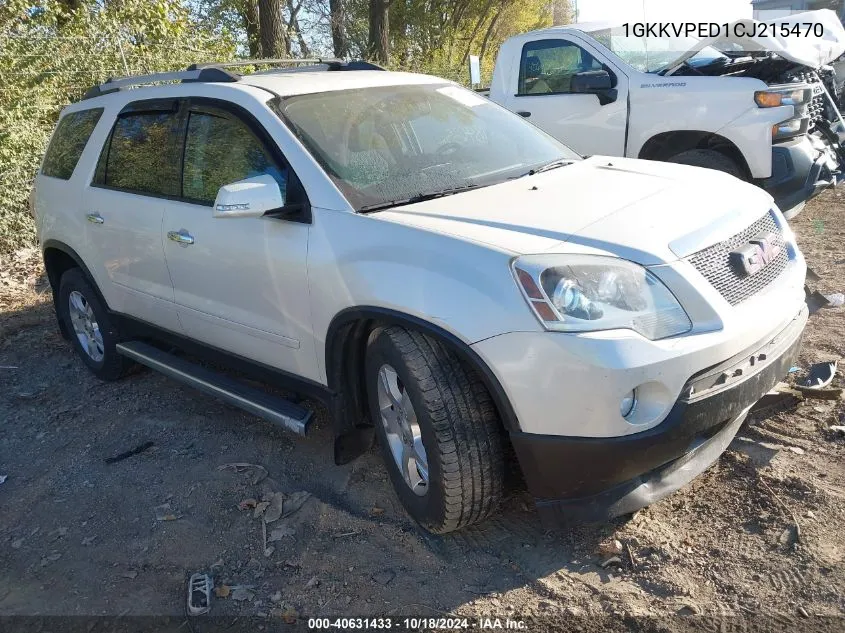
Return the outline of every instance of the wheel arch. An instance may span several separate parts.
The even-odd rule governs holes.
[[[391,309],[374,306],[360,306],[343,309],[331,320],[325,339],[325,361],[328,387],[336,396],[332,414],[335,433],[335,463],[346,463],[366,450],[373,437],[366,400],[366,387],[362,368],[369,334],[377,327],[396,325],[422,332],[442,342],[477,372],[490,395],[505,431],[519,431],[519,424],[516,415],[497,377],[469,344],[444,328],[419,317]]]
[[[734,161],[740,168],[746,179],[750,180],[752,177],[750,168],[742,152],[736,144],[729,139],[716,133],[698,130],[676,130],[655,134],[644,143],[637,157],[641,159],[657,160],[661,161],[666,160],[679,153],[690,150],[703,149],[719,152]]]
[[[58,301],[59,297],[59,286],[62,275],[71,268],[79,268],[83,273],[97,295],[98,300],[108,309],[108,305],[90,271],[76,251],[68,245],[58,240],[46,240],[42,247],[42,255],[45,269],[52,292],[54,307],[62,336],[68,340],[70,334],[59,315]]]

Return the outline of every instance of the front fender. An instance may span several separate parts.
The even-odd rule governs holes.
[[[513,331],[537,331],[541,328],[520,294],[510,270],[511,253],[455,237],[380,219],[377,214],[365,215],[316,208],[309,244],[308,271],[318,369],[324,382],[327,377],[325,358],[327,337],[332,320],[344,310],[366,306],[400,313],[433,325],[467,346],[486,338]]]

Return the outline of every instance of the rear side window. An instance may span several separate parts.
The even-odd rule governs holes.
[[[187,199],[209,205],[213,204],[220,187],[248,178],[261,175],[271,175],[278,181],[284,197],[286,186],[285,171],[276,164],[262,143],[243,121],[227,113],[203,110],[190,112],[184,154],[182,190],[182,196]]]
[[[66,180],[70,178],[93,131],[103,112],[103,108],[98,108],[69,113],[61,119],[51,140],[42,165],[42,174]]]
[[[178,119],[174,112],[145,112],[123,115],[117,120],[101,156],[93,183],[140,194],[175,196],[179,195],[179,184],[178,161],[175,154]]]

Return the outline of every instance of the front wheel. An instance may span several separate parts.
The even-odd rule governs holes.
[[[369,339],[365,366],[368,402],[384,460],[394,487],[406,511],[426,529],[434,533],[447,533],[484,520],[496,510],[502,496],[504,474],[502,444],[496,412],[487,390],[475,372],[439,342],[425,335],[398,327],[375,330]]]
[[[743,171],[733,159],[715,150],[701,149],[685,151],[668,158],[666,162],[681,164],[712,169],[726,173],[745,181]]]

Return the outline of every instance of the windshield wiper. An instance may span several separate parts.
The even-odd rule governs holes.
[[[477,189],[487,186],[489,185],[473,184],[414,196],[404,199],[387,201],[363,206],[358,209],[359,212],[371,212],[408,204],[413,204]]]
[[[519,178],[530,176],[554,169],[572,164],[574,161],[570,159],[557,159],[557,160],[550,162],[539,167],[533,168],[527,172],[519,176]]]

